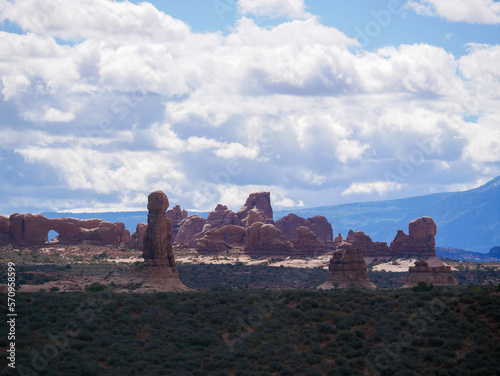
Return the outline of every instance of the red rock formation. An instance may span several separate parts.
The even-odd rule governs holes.
[[[265,224],[261,222],[257,222],[246,228],[246,238],[244,252],[254,257],[267,256],[289,256],[293,254],[293,245],[281,233],[273,224]]]
[[[224,227],[218,230],[222,235],[225,242],[232,247],[239,247],[244,246],[245,242],[245,238],[246,232],[244,228],[240,226],[233,225],[229,225]]]
[[[420,259],[415,262],[415,266],[409,268],[409,272],[406,280],[403,286],[405,288],[416,286],[420,282],[431,283],[436,286],[440,286],[457,285],[457,282],[451,273],[451,267],[446,265],[431,267],[426,260]]]
[[[233,211],[229,209],[224,205],[218,204],[214,211],[210,212],[203,227],[203,232],[213,229],[221,228],[227,225],[233,225],[240,226],[241,222],[237,215]]]
[[[238,217],[241,221],[245,227],[250,227],[246,225],[247,217],[249,213],[254,208],[262,218],[265,223],[274,223],[273,218],[273,212],[271,204],[270,196],[270,192],[259,192],[250,194],[245,203],[240,210],[236,213]]]
[[[297,228],[304,226],[310,228],[311,224],[308,220],[295,214],[291,213],[276,221],[275,225],[281,232],[284,236],[290,240],[294,240],[297,239]]]
[[[260,214],[258,210],[254,208],[248,212],[248,214],[244,221],[245,228],[250,226],[254,223],[259,222],[266,223],[266,219]]]
[[[364,257],[391,257],[392,255],[391,249],[388,247],[386,242],[373,242],[371,238],[362,231],[354,232],[350,230],[346,239],[346,242],[351,244],[355,248],[360,249],[362,252]]]
[[[311,222],[310,230],[315,233],[318,238],[318,240],[323,241],[333,241],[333,230],[331,225],[328,221],[324,216],[318,215],[307,219]]]
[[[179,280],[171,241],[172,231],[171,219],[167,218],[165,213],[168,208],[169,204],[167,196],[161,191],[152,192],[148,197],[148,223],[146,231],[144,235],[143,256],[146,269],[146,278],[142,285],[142,290],[149,291],[186,291],[190,290]]]
[[[10,221],[9,217],[1,215],[0,216],[0,244],[6,244],[10,242],[11,241],[10,232]]]
[[[409,235],[406,235],[402,230],[398,230],[397,234],[390,246],[392,255],[399,256],[417,255],[421,257],[436,257],[435,246],[435,236],[437,232],[437,227],[431,217],[423,217],[411,221],[409,225]]]
[[[297,240],[292,241],[294,248],[295,252],[295,256],[304,257],[316,257],[326,252],[326,245],[322,242],[320,242],[314,232],[311,231],[308,227],[304,226],[300,226],[296,231],[298,235]]]
[[[174,242],[180,226],[180,222],[188,217],[188,214],[186,210],[182,210],[180,206],[181,205],[176,205],[174,208],[167,210],[166,215],[171,221],[172,223],[172,242]]]
[[[306,219],[291,213],[275,222],[275,225],[282,233],[286,237],[290,240],[294,240],[297,239],[297,233],[296,231],[298,227],[303,226],[307,227],[316,234],[319,241],[333,241],[333,231],[332,227],[328,221],[324,216],[314,216],[314,217]]]
[[[337,246],[338,246],[344,241],[340,232],[335,238],[334,240],[334,244]]]
[[[317,288],[320,289],[332,289],[337,287],[344,288],[353,287],[374,289],[376,286],[370,282],[367,271],[367,267],[362,254],[361,250],[353,247],[349,244],[343,243],[340,248],[340,250],[335,251],[329,265],[329,271],[325,282]]]
[[[195,248],[198,253],[203,254],[214,254],[229,250],[231,247],[225,242],[222,234],[219,229],[213,229],[206,232],[202,238],[198,240]]]
[[[222,228],[209,230],[198,241],[196,245],[196,251],[201,254],[212,254],[227,250],[233,247],[240,247],[245,245],[245,230],[243,227],[234,225],[227,225]]]
[[[128,247],[136,249],[143,250],[143,239],[147,228],[147,224],[143,223],[138,223],[135,231],[131,236],[129,241],[126,244]]]
[[[171,241],[171,237],[172,225],[170,219],[167,218],[165,213],[168,208],[169,204],[167,196],[161,191],[152,192],[148,197],[148,225],[143,240],[143,256],[146,265],[164,265],[175,268],[175,263]]]
[[[10,234],[14,243],[25,245],[38,245],[45,244],[48,240],[48,235],[49,231],[54,230],[59,234],[57,238],[60,243],[65,244],[77,244],[82,243],[86,244],[107,245],[119,245],[128,241],[130,236],[123,223],[112,223],[97,219],[81,220],[70,218],[56,218],[58,219],[47,218],[41,215],[25,214],[21,214],[15,213],[10,216]]]
[[[176,245],[191,247],[195,247],[195,236],[202,231],[205,221],[202,217],[196,215],[192,215],[182,221],[179,225],[179,230],[175,242]]]

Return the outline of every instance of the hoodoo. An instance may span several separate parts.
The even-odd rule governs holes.
[[[172,224],[170,219],[165,215],[169,205],[168,197],[161,191],[152,192],[148,197],[148,224],[143,241],[143,255],[146,272],[146,278],[143,283],[141,290],[162,291],[188,291],[191,290],[180,281],[176,267],[174,255],[171,242],[172,236]]]
[[[333,253],[333,257],[331,258],[327,277],[325,282],[318,287],[318,289],[332,289],[337,287],[342,288],[354,287],[363,288],[375,289],[376,287],[369,279],[366,265],[361,250],[353,247],[348,243],[343,243],[338,250]]]

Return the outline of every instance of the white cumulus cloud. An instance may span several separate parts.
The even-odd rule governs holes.
[[[484,24],[500,24],[500,3],[492,0],[419,0],[407,2],[407,7],[416,11],[417,14],[429,16],[435,16],[440,17],[448,21]]]
[[[399,190],[403,188],[402,184],[394,182],[380,181],[375,182],[361,183],[356,182],[351,184],[347,189],[342,192],[342,195],[363,194],[370,194],[375,192],[382,196],[392,191]]]
[[[54,108],[51,108],[47,110],[42,118],[42,120],[49,122],[67,122],[71,121],[75,119],[75,114],[71,112],[63,112],[59,110]]]
[[[238,0],[238,9],[241,14],[253,14],[259,16],[264,16],[272,18],[285,17],[295,19],[305,18],[309,15],[305,10],[304,0]]]

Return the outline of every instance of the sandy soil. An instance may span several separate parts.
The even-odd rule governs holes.
[[[289,257],[284,259],[272,258],[260,258],[258,259],[252,258],[244,253],[240,250],[231,251],[227,253],[223,253],[218,255],[200,255],[194,250],[184,250],[176,252],[176,261],[179,265],[183,263],[190,264],[198,264],[202,263],[209,264],[233,264],[242,263],[246,265],[260,265],[305,268],[327,267],[331,256],[327,254],[316,258],[300,259],[293,259]]]
[[[388,272],[408,272],[410,266],[411,268],[418,259],[414,258],[408,259],[399,259],[388,262],[378,264],[373,266],[373,271],[379,271],[384,270]],[[425,260],[430,264],[428,265],[433,267],[447,265],[437,258],[433,257]],[[451,270],[457,270],[456,268],[452,267]]]

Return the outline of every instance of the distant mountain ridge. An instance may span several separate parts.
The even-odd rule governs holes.
[[[342,205],[294,210],[295,214],[305,217],[316,215],[324,215],[332,225],[334,232],[341,232],[344,237],[350,229],[357,231],[363,231],[375,241],[391,242],[399,229],[408,232],[408,224],[411,220],[424,216],[431,216],[437,225],[436,245],[441,247],[460,248],[469,251],[484,253],[488,252],[492,247],[500,245],[500,175],[484,185],[474,189],[460,192],[448,192],[395,200],[347,204]],[[286,215],[289,211],[275,211],[275,218]]]
[[[436,251],[437,257],[442,257],[455,260],[477,262],[496,262],[500,261],[500,254],[496,254],[493,247],[489,253],[483,253],[467,251],[461,249],[442,247],[436,247]]]
[[[345,238],[349,230],[363,231],[375,241],[385,241],[390,243],[394,238],[399,228],[408,233],[408,224],[411,220],[424,216],[431,216],[437,225],[436,243],[438,247],[457,248],[475,252],[486,253],[492,248],[500,245],[500,175],[484,185],[474,189],[460,192],[447,192],[395,200],[357,203],[290,210],[274,210],[274,217],[275,221],[292,212],[305,218],[320,215],[325,216],[331,224],[335,234],[340,232]],[[84,213],[59,213],[49,212],[41,214],[49,218],[66,217],[72,217],[81,219],[98,218],[111,222],[121,222],[125,223],[126,228],[133,232],[138,222],[147,222],[147,211],[130,212]],[[196,214],[205,218],[208,213],[204,212],[190,212],[189,215]]]

